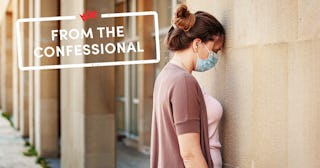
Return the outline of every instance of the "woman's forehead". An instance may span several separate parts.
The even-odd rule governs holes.
[[[224,36],[222,35],[213,35],[213,37],[212,37],[215,42],[219,42],[223,43],[224,41]]]

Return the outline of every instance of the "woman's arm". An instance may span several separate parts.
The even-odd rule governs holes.
[[[184,164],[186,168],[208,168],[208,166],[205,160],[201,150],[200,143],[200,134],[198,133],[185,133],[187,134],[178,135],[178,139],[180,151],[180,154],[183,160]]]

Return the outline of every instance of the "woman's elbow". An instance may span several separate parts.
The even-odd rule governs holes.
[[[180,154],[184,162],[196,159],[199,154],[199,153],[194,150],[182,150],[181,149]]]

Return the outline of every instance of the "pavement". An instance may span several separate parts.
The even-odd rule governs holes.
[[[147,168],[151,167],[149,165],[150,163],[149,158],[150,156],[142,154],[135,149],[127,146],[123,143],[122,142],[118,142],[117,145],[117,168]]]
[[[27,150],[27,147],[24,146],[24,141],[22,137],[19,132],[15,128],[11,127],[9,122],[4,118],[0,114],[0,168],[43,168],[38,164],[36,164],[36,157],[28,157],[23,155],[23,152]],[[139,152],[134,148],[128,147],[121,142],[117,142],[117,168],[149,168],[149,156],[143,154]],[[51,168],[60,168],[60,159],[51,159],[47,159]]]
[[[37,164],[36,163],[36,158],[34,157],[27,157],[23,155],[23,152],[27,149],[24,145],[24,141],[23,139],[17,130],[11,127],[9,122],[4,118],[0,115],[0,168],[41,168],[41,166]]]

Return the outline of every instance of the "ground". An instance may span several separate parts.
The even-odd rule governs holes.
[[[41,166],[36,163],[36,157],[27,157],[22,154],[27,149],[24,145],[24,141],[19,132],[15,129],[11,127],[9,122],[4,118],[0,115],[0,168],[41,168]],[[123,143],[119,142],[117,144],[117,168],[149,168],[149,156],[143,154],[132,148],[125,146]],[[60,168],[60,159],[48,159],[51,168]]]

